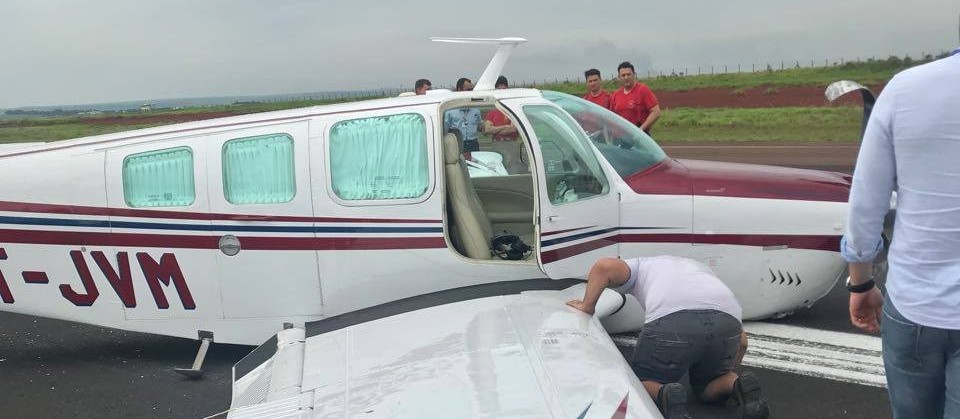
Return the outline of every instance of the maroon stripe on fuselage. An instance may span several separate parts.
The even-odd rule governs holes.
[[[541,234],[541,237],[546,237],[552,235],[581,230],[596,227],[595,225],[593,226],[582,227],[576,228],[547,232]]]
[[[618,243],[618,236],[610,236],[557,249],[541,252],[541,259],[543,263],[549,263],[554,262],[594,250],[613,245]]]
[[[840,235],[777,235],[747,234],[621,234],[618,239],[622,243],[678,243],[717,244],[764,247],[765,246],[779,246],[784,245],[790,248],[839,252]]]
[[[620,234],[618,235],[542,252],[541,257],[543,263],[551,263],[614,244],[619,243],[682,243],[715,244],[762,247],[769,246],[786,246],[790,248],[839,252],[839,242],[841,236],[825,235],[755,235],[733,234]]]
[[[266,215],[188,212],[157,210],[133,209],[67,205],[4,201],[0,201],[0,211],[34,213],[105,216],[140,218],[175,219],[192,220],[217,221],[293,222],[317,222],[372,223],[441,223],[441,220],[401,219],[351,218],[286,216],[280,215]]]
[[[11,243],[57,245],[135,247],[186,249],[218,249],[218,237],[212,236],[117,233],[77,232],[0,229],[0,242]],[[241,248],[247,250],[383,250],[445,248],[446,244],[443,237],[282,237],[240,236]]]

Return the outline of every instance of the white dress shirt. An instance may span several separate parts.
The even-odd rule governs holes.
[[[900,72],[887,84],[877,101],[868,123],[857,160],[850,197],[849,223],[841,248],[844,258],[852,263],[873,261],[882,247],[883,219],[889,208],[891,192],[897,189],[897,210],[892,243],[888,257],[887,291],[895,306],[906,318],[921,325],[949,329],[960,329],[960,55],[954,55]]]

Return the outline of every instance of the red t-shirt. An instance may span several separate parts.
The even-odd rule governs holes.
[[[590,110],[573,116],[588,134],[598,131],[602,129],[602,124],[600,118]],[[601,93],[596,96],[592,96],[591,92],[587,92],[583,97],[585,99],[606,109],[609,109],[610,99],[611,96],[608,92],[601,90]]]
[[[640,126],[650,114],[652,108],[658,105],[658,101],[650,89],[643,83],[638,82],[630,92],[626,93],[622,87],[614,92],[611,96],[610,101],[610,109],[634,124]]]
[[[609,109],[611,96],[608,92],[602,90],[598,95],[594,96],[588,91],[583,97],[583,98],[600,106]]]
[[[511,122],[502,112],[497,109],[491,109],[486,115],[485,119],[493,124],[493,126],[502,126],[511,124]],[[508,134],[491,136],[494,141],[499,141],[512,140],[517,138],[517,133],[510,133]]]

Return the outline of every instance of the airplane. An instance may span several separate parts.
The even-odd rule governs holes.
[[[221,118],[0,150],[0,174],[10,180],[0,192],[0,310],[127,330],[202,340],[199,363],[210,342],[258,345],[284,323],[302,324],[413,296],[484,284],[503,284],[503,290],[559,289],[583,279],[598,257],[634,257],[670,254],[697,259],[713,269],[743,303],[745,320],[781,316],[810,305],[826,294],[846,270],[837,250],[845,224],[850,175],[832,172],[669,158],[651,137],[611,112],[568,94],[524,88],[494,89],[494,83],[521,38],[437,38],[444,42],[497,45],[497,51],[471,92],[448,91]],[[483,127],[480,153],[464,153],[456,131],[444,126],[444,113],[475,109],[501,123]],[[609,332],[639,330],[632,297],[624,311],[605,320]]]

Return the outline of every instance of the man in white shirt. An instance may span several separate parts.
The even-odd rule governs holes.
[[[444,113],[444,118],[445,132],[449,132],[450,129],[455,129],[459,131],[463,140],[463,146],[464,154],[470,159],[470,152],[475,151],[480,151],[478,137],[478,133],[483,131],[484,124],[481,112],[478,108],[468,108],[464,107],[449,110]],[[459,78],[456,83],[455,91],[472,91],[473,87],[472,80],[465,78]]]
[[[694,260],[671,256],[625,259],[602,258],[591,267],[584,299],[569,301],[568,305],[592,315],[603,288],[610,287],[619,292],[633,294],[646,312],[645,324],[639,338],[637,355],[631,361],[634,370],[667,419],[689,417],[686,408],[686,390],[678,381],[689,370],[691,386],[704,402],[716,402],[732,396],[740,403],[742,418],[768,418],[769,409],[765,400],[761,397],[759,383],[751,373],[736,374],[733,370],[747,347],[741,323],[741,308],[731,291],[705,266]]]
[[[883,355],[890,398],[894,418],[960,418],[960,55],[954,55],[903,71],[891,79],[876,102],[866,129],[857,161],[851,190],[848,227],[841,244],[841,252],[850,265],[850,276],[847,286],[850,291],[849,312],[853,325],[870,332],[882,331]],[[893,237],[888,255],[889,268],[886,279],[886,300],[874,285],[872,263],[883,248],[883,223],[894,188],[897,192],[897,208]]]

